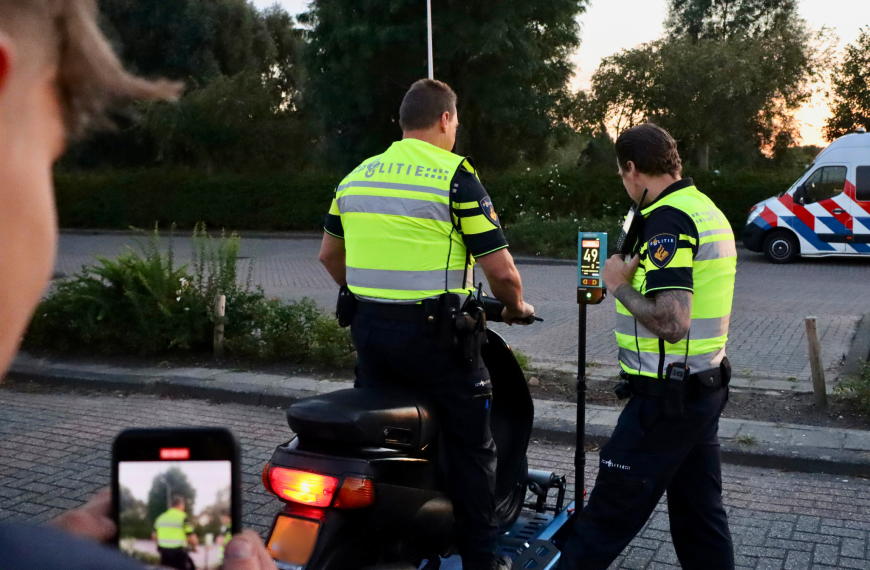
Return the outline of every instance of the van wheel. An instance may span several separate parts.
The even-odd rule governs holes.
[[[765,238],[763,246],[763,251],[767,259],[772,263],[781,264],[793,262],[800,255],[800,247],[799,242],[794,234],[786,230],[779,230],[770,233]]]

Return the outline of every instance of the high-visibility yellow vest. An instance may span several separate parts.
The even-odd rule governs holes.
[[[193,532],[193,528],[186,522],[186,513],[180,509],[170,508],[156,519],[154,526],[157,534],[157,539],[158,547],[163,548],[184,548],[187,544],[187,535]]]
[[[669,364],[687,362],[692,374],[717,368],[724,358],[731,312],[736,270],[737,253],[732,229],[724,215],[709,198],[691,185],[667,195],[642,211],[642,216],[647,217],[658,208],[668,206],[686,213],[693,221],[697,229],[699,240],[696,244],[694,237],[684,235],[676,236],[683,247],[678,246],[667,268],[691,267],[694,285],[687,358],[687,339],[672,344],[658,338],[635,319],[617,299],[617,320],[616,335],[619,347],[619,359],[622,369],[630,374],[662,378]],[[656,252],[648,252],[646,241],[640,250],[642,261],[632,281],[632,288],[646,294],[646,271],[656,269],[649,258]],[[698,245],[696,254],[691,246]]]
[[[385,153],[367,160],[349,174],[338,187],[329,214],[340,216],[345,237],[347,283],[353,293],[364,298],[387,301],[414,301],[434,297],[447,291],[466,295],[473,287],[473,261],[455,225],[451,208],[450,185],[455,173],[462,166],[474,173],[472,165],[464,158],[418,139],[405,139],[394,143]],[[477,223],[473,218],[463,218],[463,225]],[[453,208],[462,208],[462,204],[453,203]]]

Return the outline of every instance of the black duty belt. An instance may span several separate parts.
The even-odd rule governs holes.
[[[691,396],[704,396],[715,392],[729,384],[730,380],[730,365],[725,358],[721,367],[696,373],[690,375],[686,395]],[[666,383],[663,379],[651,377],[632,375],[623,372],[619,375],[628,381],[633,395],[650,399],[660,399],[665,395]]]
[[[379,318],[401,321],[419,323],[422,321],[423,311],[423,305],[419,303],[413,304],[379,303],[359,300],[356,311],[359,314]]]

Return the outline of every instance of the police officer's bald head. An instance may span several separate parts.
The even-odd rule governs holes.
[[[404,97],[400,109],[400,126],[404,132],[425,130],[434,126],[441,118],[445,112],[452,116],[456,114],[457,95],[446,83],[432,79],[423,79],[414,83]]]

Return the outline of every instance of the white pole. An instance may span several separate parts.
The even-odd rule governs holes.
[[[429,79],[434,79],[433,48],[432,16],[431,7],[431,0],[427,0],[427,11],[428,33],[428,75]]]

